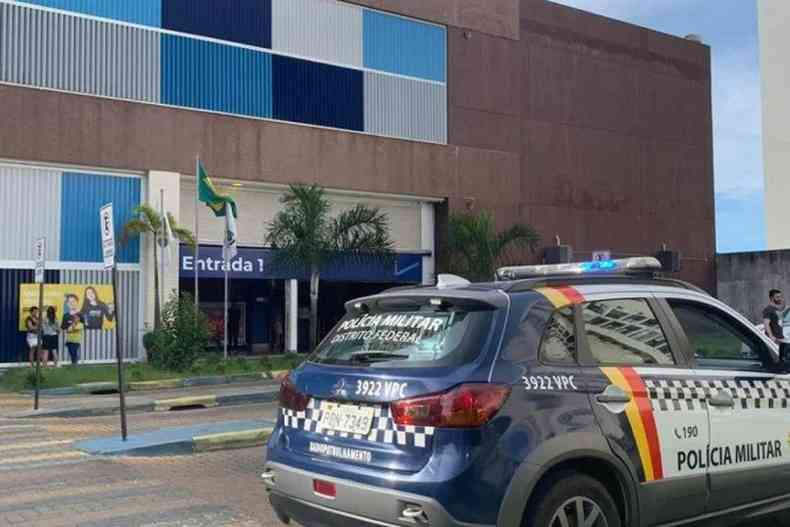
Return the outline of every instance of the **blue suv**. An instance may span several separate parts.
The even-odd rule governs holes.
[[[295,521],[307,527],[362,526],[419,526],[600,527],[679,525],[706,519],[721,525],[726,521],[775,513],[790,506],[790,382],[778,349],[738,313],[691,285],[658,277],[659,263],[650,257],[594,263],[502,268],[495,283],[475,284],[443,275],[435,287],[401,288],[348,303],[347,313],[304,364],[282,382],[277,426],[270,440],[263,478],[274,510],[283,522]]]

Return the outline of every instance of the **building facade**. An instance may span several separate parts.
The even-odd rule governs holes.
[[[288,320],[298,327],[306,287],[283,287],[304,278],[295,270],[274,272],[264,240],[266,224],[275,214],[287,183],[318,183],[327,188],[335,211],[366,201],[388,213],[398,255],[393,267],[342,261],[326,272],[330,313],[346,298],[397,283],[431,282],[440,260],[449,213],[470,210],[492,210],[500,227],[529,222],[551,243],[557,236],[584,259],[597,250],[610,250],[615,257],[656,252],[664,244],[682,254],[683,277],[713,289],[714,232],[709,49],[700,44],[538,0],[359,0],[140,0],[133,2],[82,0],[0,1],[0,188],[6,188],[0,278],[0,362],[15,362],[24,346],[16,307],[19,284],[32,279],[31,244],[39,235],[58,242],[49,264],[51,281],[101,282],[97,208],[110,200],[116,204],[116,225],[124,224],[136,204],[164,205],[186,227],[194,225],[195,157],[239,204],[239,234],[244,262],[230,272],[245,345],[271,347],[278,309],[290,298]],[[120,291],[120,316],[134,316],[125,335],[129,357],[140,357],[140,337],[152,321],[154,263],[149,240],[141,239],[124,247],[125,290]],[[199,207],[200,259],[184,249],[166,273],[164,290],[190,289],[195,267],[201,272],[201,298],[209,311],[217,304],[221,279],[208,269],[222,237],[222,223]],[[112,357],[112,339],[102,332],[94,336],[92,361]]]
[[[762,102],[762,127],[764,178],[766,242],[768,251],[790,248],[790,231],[786,226],[787,197],[790,196],[790,176],[787,171],[790,161],[790,104],[785,91],[790,82],[790,70],[784,50],[790,42],[787,30],[790,25],[790,5],[779,0],[759,0],[758,5]]]

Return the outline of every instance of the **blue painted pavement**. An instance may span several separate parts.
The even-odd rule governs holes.
[[[191,453],[193,438],[200,436],[257,429],[267,427],[273,427],[276,423],[269,420],[250,420],[230,421],[182,427],[166,428],[146,433],[130,435],[125,443],[120,437],[104,437],[85,440],[76,443],[75,447],[92,455],[117,455],[142,456],[186,453]]]

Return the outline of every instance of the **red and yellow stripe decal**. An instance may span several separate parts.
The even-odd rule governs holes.
[[[607,376],[613,385],[617,386],[631,396],[632,400],[626,406],[625,412],[631,428],[642,464],[646,482],[663,479],[663,469],[660,442],[651,404],[648,397],[646,388],[641,378],[633,368],[601,368],[602,372]]]
[[[585,300],[582,294],[573,287],[547,287],[534,290],[545,297],[558,309],[571,305],[583,303]]]

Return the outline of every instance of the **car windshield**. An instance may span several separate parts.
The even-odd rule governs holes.
[[[492,311],[470,311],[462,310],[442,311],[427,306],[415,310],[401,311],[390,311],[362,314],[349,314],[339,322],[310,358],[311,362],[359,366],[434,366],[459,365],[475,359],[483,347],[492,321]]]

